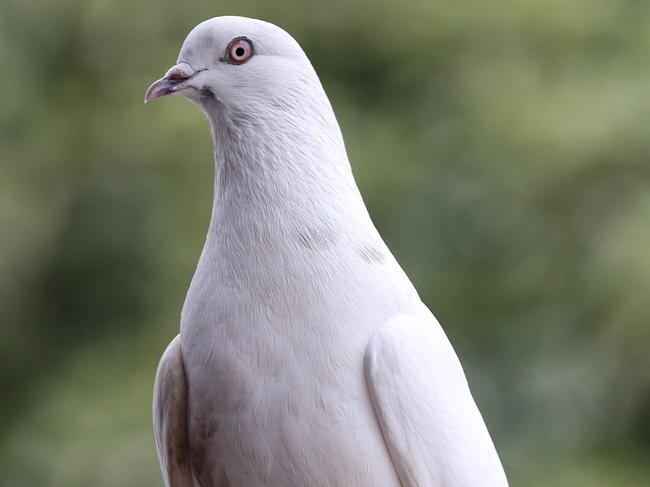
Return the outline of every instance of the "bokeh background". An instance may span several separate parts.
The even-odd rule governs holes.
[[[9,487],[162,486],[151,432],[150,401],[153,376],[161,351],[177,332],[180,309],[202,245],[211,209],[213,166],[208,124],[196,108],[180,98],[142,105],[145,88],[171,65],[187,32],[202,19],[224,14],[248,15],[273,21],[290,31],[304,47],[320,75],[338,115],[357,180],[377,226],[452,339],[499,450],[513,486],[650,486],[650,3],[636,0],[494,0],[488,3],[451,0],[301,2],[285,0],[158,2],[151,0],[1,0],[0,13],[0,485]]]

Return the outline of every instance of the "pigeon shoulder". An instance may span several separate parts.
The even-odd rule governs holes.
[[[508,487],[504,471],[484,422],[471,394],[462,366],[442,328],[428,309],[422,304],[418,312],[393,317],[380,327],[370,341],[365,354],[365,375],[371,401],[388,450],[401,482],[406,487],[425,485],[453,485],[457,487]]]

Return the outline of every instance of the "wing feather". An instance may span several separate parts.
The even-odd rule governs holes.
[[[365,362],[366,379],[373,404],[389,452],[403,487],[503,487],[508,485],[503,469],[487,429],[470,392],[462,367],[444,332],[432,314],[426,308],[417,314],[396,316],[384,324],[373,337],[366,351]]]
[[[155,380],[153,398],[153,421],[155,438],[158,455],[166,487],[194,487],[188,442],[187,423],[187,385],[181,350],[180,335],[177,335],[168,346],[161,358]]]

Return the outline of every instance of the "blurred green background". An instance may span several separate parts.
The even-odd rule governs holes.
[[[281,25],[299,40],[318,71],[338,115],[357,180],[378,228],[455,344],[513,486],[650,486],[650,3],[636,0],[369,1],[296,2],[264,0],[168,2],[145,0],[2,0],[0,7],[0,391],[0,486],[162,486],[150,426],[151,387],[158,357],[177,331],[181,305],[207,230],[212,195],[213,159],[207,122],[195,107],[180,98],[142,105],[145,88],[174,62],[182,41],[193,25],[215,15],[238,14],[262,18]]]

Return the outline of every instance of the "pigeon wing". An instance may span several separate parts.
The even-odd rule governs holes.
[[[155,438],[159,461],[162,468],[164,480],[167,487],[193,487],[192,472],[188,442],[187,417],[187,385],[181,350],[180,335],[177,335],[168,346],[161,358],[156,375],[153,397],[153,421]]]
[[[471,395],[462,367],[444,332],[433,315],[425,308],[421,313],[394,317],[380,327],[369,343],[365,357],[365,374],[370,395],[388,450],[403,487],[440,487],[444,486],[465,487],[507,487],[507,480],[487,429]]]

